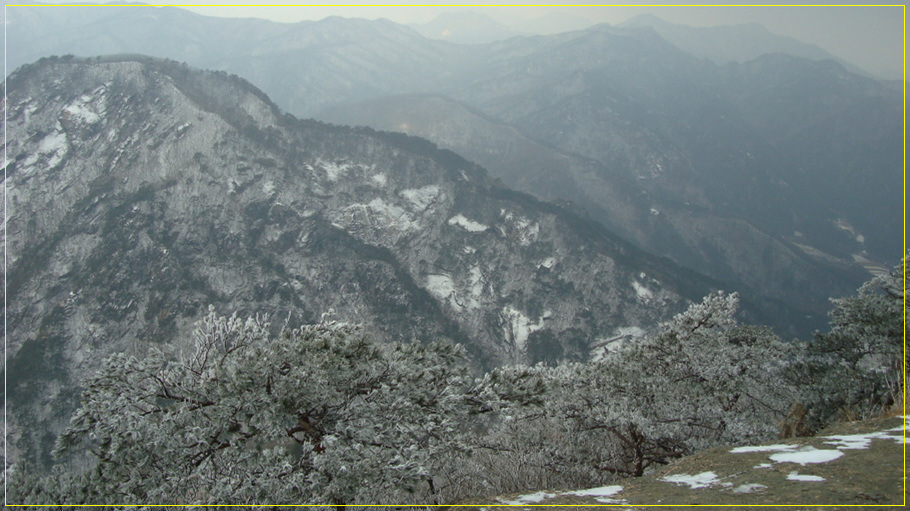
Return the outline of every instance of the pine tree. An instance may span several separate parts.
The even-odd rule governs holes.
[[[211,310],[196,331],[194,354],[174,361],[155,351],[144,359],[114,354],[85,386],[81,406],[73,416],[69,429],[58,439],[57,457],[89,449],[98,462],[66,498],[73,504],[354,504],[413,500],[433,501],[434,481],[443,455],[465,449],[463,434],[471,409],[463,391],[469,377],[462,348],[446,344],[378,344],[366,338],[357,326],[331,323],[305,326],[273,337],[265,320],[217,317]]]
[[[807,396],[820,424],[842,415],[847,418],[863,418],[877,414],[903,401],[905,389],[904,377],[908,366],[904,343],[907,332],[907,284],[906,267],[908,260],[906,256],[903,261],[889,272],[874,277],[862,285],[854,296],[831,300],[835,305],[830,314],[831,324],[829,332],[817,333],[813,342],[807,343],[804,361],[806,372],[802,375],[807,384]]]

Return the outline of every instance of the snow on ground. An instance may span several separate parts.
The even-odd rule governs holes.
[[[468,219],[464,216],[460,214],[454,216],[447,221],[449,225],[460,227],[469,232],[482,232],[487,230],[488,226]]]
[[[822,450],[809,446],[797,450],[799,451],[777,453],[770,456],[771,461],[783,463],[784,462],[797,463],[804,466],[808,464],[822,463],[826,463],[843,456],[843,452],[836,450]]]
[[[505,210],[501,210],[501,214],[504,218],[507,224],[507,228],[499,227],[503,235],[517,239],[521,246],[528,246],[537,240],[539,234],[540,228],[539,224],[529,219]]]
[[[427,281],[426,288],[428,292],[441,301],[450,301],[455,292],[455,284],[451,277],[447,275],[437,274],[427,275]]]
[[[621,486],[615,485],[613,486],[608,486],[575,491],[563,493],[560,495],[568,495],[584,497],[587,496],[594,497],[597,502],[610,504],[623,503],[626,501],[609,498],[622,491],[623,487]]]
[[[273,181],[271,180],[268,180],[264,181],[261,187],[263,194],[267,195],[271,195],[275,190],[275,185]]]
[[[608,486],[567,492],[551,493],[541,491],[536,493],[521,495],[510,500],[499,499],[500,502],[507,505],[521,505],[538,504],[545,500],[560,496],[569,496],[592,497],[598,502],[606,504],[620,504],[625,503],[625,500],[609,498],[622,491],[623,486]]]
[[[336,227],[347,230],[357,230],[374,234],[381,232],[402,234],[421,229],[419,222],[413,220],[407,211],[400,207],[387,203],[380,198],[376,198],[367,204],[353,204],[342,210],[341,214],[336,216],[333,223]]]
[[[843,451],[832,449],[820,449],[810,446],[802,446],[798,444],[773,444],[767,445],[737,447],[728,451],[735,454],[758,453],[769,453],[772,462],[778,463],[789,462],[803,465],[828,462],[844,456]],[[664,482],[688,487],[692,490],[713,487],[721,487],[723,491],[729,491],[736,494],[747,494],[767,491],[769,487],[763,484],[747,483],[736,486],[730,482],[722,482],[726,478],[736,476],[744,472],[721,478],[711,470],[694,475],[686,474],[676,474],[657,479]],[[626,504],[628,501],[611,498],[623,491],[623,486],[605,486],[605,487],[555,493],[539,492],[520,496],[508,501],[500,499],[503,504],[514,505],[534,505],[554,497],[566,495],[582,497],[594,497],[598,502],[606,504]],[[835,445],[840,449],[865,449],[869,447],[872,439],[895,440],[903,444],[904,436],[896,436],[895,432],[902,432],[910,426],[910,416],[904,416],[905,426],[863,435],[836,435],[819,438],[832,440],[824,443]],[[801,474],[797,471],[792,471],[785,477],[788,481],[811,482],[825,482],[825,478],[817,475]],[[761,469],[774,467],[774,463],[762,463],[752,469]]]
[[[716,473],[709,471],[696,474],[696,475],[682,474],[678,474],[665,477],[659,480],[667,482],[674,483],[680,485],[689,485],[691,489],[705,488],[720,482]]]
[[[31,155],[23,161],[21,172],[26,175],[32,171],[31,167],[36,164],[41,157],[46,158],[46,168],[49,169],[53,168],[61,162],[64,156],[68,153],[69,145],[66,134],[58,121],[56,129],[43,138],[39,143],[37,153]]]
[[[804,465],[818,463],[825,463],[840,458],[845,454],[841,450],[862,449],[869,448],[873,439],[894,440],[900,443],[905,443],[905,438],[894,433],[898,431],[902,431],[907,428],[910,417],[903,417],[905,421],[904,426],[882,431],[865,434],[847,435],[836,435],[820,437],[827,440],[823,443],[836,447],[833,449],[819,449],[809,446],[801,446],[797,444],[780,444],[738,447],[728,451],[735,454],[762,452],[775,453],[768,456],[772,462],[779,463],[789,462]],[[755,468],[768,468],[769,464],[762,464]]]
[[[744,484],[730,490],[734,493],[745,494],[749,493],[753,493],[767,489],[768,487],[764,485],[760,484]]]
[[[536,493],[518,496],[513,500],[508,501],[500,500],[503,504],[510,505],[515,505],[536,504],[546,499],[552,498],[557,495],[553,493],[537,492]]]
[[[504,336],[512,341],[520,350],[524,350],[530,334],[543,328],[545,321],[551,314],[548,310],[543,316],[539,318],[538,323],[531,323],[529,318],[520,311],[509,306],[507,306],[502,309],[501,317],[505,320],[503,326]]]
[[[549,257],[537,264],[538,269],[542,267],[545,268],[550,269],[555,265],[556,261],[554,257]]]
[[[343,176],[353,168],[353,165],[346,163],[327,162],[322,160],[317,160],[317,166],[324,170],[328,179],[333,182],[338,180],[338,178]]]
[[[825,481],[825,478],[821,477],[821,476],[800,474],[795,471],[788,473],[787,480],[796,481],[819,482]]]
[[[791,444],[773,444],[775,445],[753,446],[746,446],[734,448],[730,452],[735,454],[740,453],[769,452],[788,452],[796,449],[800,446]]]
[[[414,210],[419,211],[425,210],[440,196],[440,191],[438,187],[434,185],[430,185],[417,189],[409,189],[403,190],[398,194],[406,199],[414,206]]]
[[[387,184],[387,178],[385,174],[381,173],[372,176],[372,179],[378,186],[383,187]]]
[[[77,103],[68,106],[64,108],[64,112],[73,119],[85,124],[89,124],[90,125],[95,124],[101,120],[100,116],[86,105]]]
[[[637,281],[633,280],[632,285],[638,297],[643,300],[647,301],[653,298],[653,292],[643,285]]]
[[[838,435],[822,437],[830,440],[823,443],[831,445],[838,449],[868,449],[873,439],[890,439],[902,442],[904,437],[894,435],[884,431],[869,434],[847,435]]]

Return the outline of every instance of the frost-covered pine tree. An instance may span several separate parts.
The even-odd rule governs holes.
[[[267,323],[256,318],[220,317],[210,310],[195,333],[195,353],[178,360],[169,360],[158,351],[141,360],[124,355],[110,357],[99,372],[86,383],[81,406],[73,416],[69,429],[58,439],[57,456],[88,449],[97,459],[97,464],[66,497],[71,504],[346,504],[432,501],[439,462],[446,455],[466,448],[462,438],[470,409],[463,390],[469,378],[462,348],[445,344],[377,344],[366,338],[357,326],[334,324],[309,325],[271,337]]]
[[[814,340],[806,344],[805,362],[807,369],[804,380],[812,395],[807,396],[819,421],[823,422],[839,415],[855,418],[861,418],[876,414],[903,401],[905,394],[904,376],[908,365],[904,344],[907,332],[907,279],[906,270],[908,256],[889,272],[874,277],[861,286],[856,295],[832,300],[834,307],[830,314],[830,331],[823,333],[817,333]]]
[[[793,347],[765,328],[738,324],[734,317],[738,304],[737,294],[714,293],[661,327],[655,335],[628,345],[602,359],[586,363],[569,363],[528,373],[510,372],[522,376],[511,390],[500,380],[497,396],[505,396],[504,414],[516,421],[539,421],[541,416],[564,422],[539,437],[540,447],[549,451],[550,463],[578,469],[582,467],[605,474],[640,476],[651,466],[718,443],[738,443],[767,438],[778,432],[779,422],[795,398],[795,390],[782,375],[793,356]],[[545,388],[544,397],[534,401],[526,398],[535,394],[529,388]]]

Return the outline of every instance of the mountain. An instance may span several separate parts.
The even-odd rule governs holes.
[[[866,268],[889,266],[902,255],[900,215],[902,208],[902,92],[891,84],[858,77],[837,64],[776,55],[722,66],[692,55],[667,41],[650,27],[600,27],[549,36],[522,37],[471,46],[426,39],[412,29],[389,22],[335,18],[294,24],[208,18],[172,8],[86,8],[97,20],[66,22],[64,9],[10,8],[9,42],[11,63],[49,53],[92,55],[114,51],[141,52],[235,73],[255,83],[293,115],[416,133],[483,164],[506,184],[546,200],[560,200],[650,252],[724,282],[726,288],[755,296],[781,334],[807,336],[825,324],[829,297],[846,295],[867,278]],[[723,47],[723,36],[711,43]]]
[[[451,12],[442,14],[429,22],[421,24],[410,24],[409,26],[426,38],[442,40],[460,44],[483,44],[506,39],[520,35],[491,18],[474,12]]]
[[[681,49],[694,55],[721,64],[746,62],[768,54],[782,54],[812,60],[834,60],[852,72],[864,75],[868,73],[844,61],[815,45],[806,43],[793,38],[774,34],[758,23],[753,23],[729,26],[695,27],[671,23],[651,14],[645,14],[634,17],[618,26],[630,28],[649,27],[663,38]]]
[[[496,184],[483,169],[422,139],[300,120],[282,113],[261,91],[237,77],[146,57],[125,56],[87,59],[49,58],[19,69],[8,78],[7,217],[7,390],[11,455],[47,464],[49,448],[78,400],[79,382],[113,351],[140,355],[155,347],[175,354],[191,345],[191,328],[211,303],[220,313],[269,314],[276,326],[318,321],[325,312],[338,321],[363,323],[368,332],[381,339],[426,342],[442,338],[465,345],[478,369],[504,363],[582,359],[602,341],[640,335],[719,285],[636,248],[592,221]]]
[[[720,67],[694,58],[647,31],[602,26],[579,34],[498,43],[484,66],[464,81],[451,83],[436,96],[418,95],[370,100],[321,112],[321,119],[414,133],[476,160],[508,184],[548,200],[569,199],[605,225],[648,250],[762,296],[783,301],[789,307],[775,308],[776,326],[802,324],[792,335],[805,335],[824,321],[829,296],[843,295],[865,278],[853,259],[897,257],[901,250],[901,97],[883,84],[848,72],[836,64],[782,56]],[[784,318],[786,308],[815,319]]]

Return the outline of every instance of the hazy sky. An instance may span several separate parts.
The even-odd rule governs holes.
[[[455,11],[475,11],[486,15],[508,26],[516,26],[533,19],[544,22],[534,25],[556,29],[579,28],[584,24],[620,23],[638,14],[652,13],[668,21],[694,26],[709,26],[758,22],[773,32],[818,45],[829,52],[875,74],[902,75],[904,55],[904,8],[900,5],[885,6],[857,5],[837,7],[795,7],[777,6],[743,7],[682,7],[660,6],[661,2],[627,2],[622,6],[580,6],[572,2],[547,2],[545,6],[530,6],[525,2],[497,2],[497,6],[491,7],[489,2],[461,2],[456,6],[440,2],[420,1],[420,7],[399,2],[345,2],[346,6],[318,4],[302,5],[298,2],[266,0],[269,5],[237,6],[248,2],[225,0],[191,0],[182,2],[174,1],[147,2],[159,5],[170,4],[219,5],[211,7],[185,7],[203,14],[218,16],[257,17],[286,22],[321,19],[333,15],[368,18],[386,18],[399,23],[418,23],[430,21],[441,13]]]

